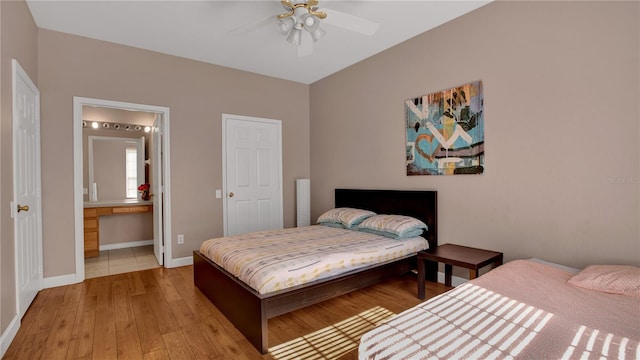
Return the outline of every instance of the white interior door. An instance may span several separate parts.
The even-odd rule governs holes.
[[[160,266],[164,265],[164,259],[163,222],[163,208],[162,204],[163,200],[163,172],[162,149],[162,143],[163,139],[162,132],[163,127],[162,120],[162,114],[157,114],[152,128],[151,153],[151,162],[150,166],[151,172],[151,191],[153,203],[153,222],[154,244],[154,253]]]
[[[224,155],[225,219],[225,235],[232,235],[262,230],[279,229],[283,228],[282,201],[282,168],[281,121],[223,114],[223,151]]]
[[[14,201],[13,205],[16,261],[16,272],[17,304],[19,316],[23,316],[38,292],[42,288],[43,276],[41,206],[40,129],[40,98],[39,91],[15,59],[12,63],[13,75],[13,145]]]

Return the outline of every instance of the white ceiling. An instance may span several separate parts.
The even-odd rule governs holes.
[[[276,15],[285,12],[279,1],[266,0],[258,1],[86,1],[28,0],[28,5],[38,27],[131,46],[308,84],[316,81],[437,26],[486,4],[491,0],[450,1],[354,1],[320,0],[319,7],[332,9],[380,23],[379,31],[373,36],[364,35],[323,23],[322,27],[328,34],[315,44],[313,54],[298,58],[296,47],[288,43],[278,31]],[[241,26],[247,31],[237,31]],[[273,20],[263,21],[271,16]]]

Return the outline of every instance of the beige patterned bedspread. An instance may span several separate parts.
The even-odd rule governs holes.
[[[640,359],[640,298],[609,294],[575,287],[565,283],[573,274],[544,265],[524,260],[517,260],[506,264],[480,277],[406,311],[362,336],[359,348],[359,359]]]
[[[201,253],[260,293],[264,294],[320,279],[376,263],[383,263],[410,256],[428,247],[428,243],[424,238],[419,237],[397,240],[365,232],[314,225],[309,227],[293,228],[274,231],[265,231],[208,240],[203,243],[200,248]]]

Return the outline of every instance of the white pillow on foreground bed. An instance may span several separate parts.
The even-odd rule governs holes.
[[[590,265],[569,279],[568,283],[574,286],[597,291],[608,293],[640,297],[640,268],[635,266],[621,265]]]

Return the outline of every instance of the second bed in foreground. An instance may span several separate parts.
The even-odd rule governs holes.
[[[561,268],[526,260],[516,260],[499,267],[480,277],[410,309],[398,315],[362,336],[359,351],[359,359],[634,359],[640,359],[640,290],[637,284],[640,280],[640,276],[633,275],[634,267],[622,267],[629,281],[611,272],[609,267],[587,269],[576,274]],[[600,281],[607,275],[611,281]],[[628,289],[619,290],[617,284]],[[626,269],[632,270],[630,276]]]

